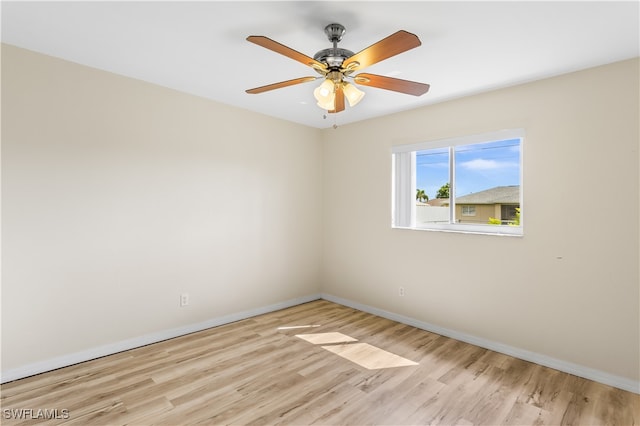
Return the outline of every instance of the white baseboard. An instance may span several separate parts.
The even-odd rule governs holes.
[[[634,393],[640,394],[640,382],[525,350],[441,327],[398,314],[328,294],[314,294],[250,310],[215,318],[202,322],[146,335],[31,364],[1,372],[0,383],[4,383],[98,358],[203,330],[286,308],[319,299],[323,299],[438,334],[558,370]]]
[[[355,302],[328,294],[323,293],[321,298],[326,300],[369,313],[418,328],[501,353],[584,378],[627,391],[640,394],[640,381],[636,381],[558,359],[471,335],[441,327],[398,314]]]
[[[256,316],[316,300],[322,298],[318,293],[250,310],[211,319],[200,323],[183,326],[109,344],[39,362],[26,365],[1,372],[0,383],[4,383],[12,381],[83,362],[150,344],[159,342],[184,335]]]

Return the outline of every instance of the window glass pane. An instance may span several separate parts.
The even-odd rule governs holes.
[[[520,191],[520,139],[507,140],[469,145],[455,146],[455,223],[503,225],[519,225]],[[470,210],[470,206],[474,206],[474,215],[469,215]]]
[[[449,147],[435,149],[416,151],[416,226],[429,223],[449,223],[450,214],[449,211],[449,200],[448,185],[450,173],[449,167],[450,161]]]
[[[522,147],[524,136],[524,129],[506,129],[500,131],[404,145],[393,146],[393,184],[392,227],[412,228],[436,231],[457,232],[503,235],[524,235],[521,223],[522,177]]]
[[[475,205],[462,205],[461,207],[463,216],[475,216],[476,211],[475,210]]]

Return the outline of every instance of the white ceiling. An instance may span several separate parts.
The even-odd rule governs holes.
[[[639,56],[639,5],[638,1],[614,2],[496,2],[424,1],[398,2],[342,1],[220,2],[3,2],[1,6],[3,42],[287,120],[318,128],[349,123],[459,97]],[[316,106],[312,93],[318,83],[312,82],[255,95],[246,94],[245,89],[299,77],[317,75],[311,68],[244,40],[249,35],[264,35],[309,56],[331,45],[322,29],[331,22],[342,23],[348,30],[339,46],[356,52],[403,28],[421,38],[422,46],[366,68],[366,72],[429,83],[432,89],[425,95],[418,97],[367,87],[361,87],[367,94],[361,103],[338,114],[328,115]]]

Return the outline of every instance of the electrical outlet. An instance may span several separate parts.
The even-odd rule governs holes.
[[[399,287],[399,296],[405,296],[405,291],[404,287]]]
[[[180,306],[183,307],[188,305],[189,303],[189,295],[188,293],[184,293],[180,295]]]

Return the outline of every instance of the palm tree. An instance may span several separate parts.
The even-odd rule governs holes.
[[[443,185],[440,188],[437,193],[436,198],[440,199],[444,199],[449,198],[450,186],[450,185],[451,184],[447,183]]]
[[[424,190],[420,189],[417,189],[416,196],[416,201],[421,202],[427,202],[429,199],[428,195],[426,194]]]

